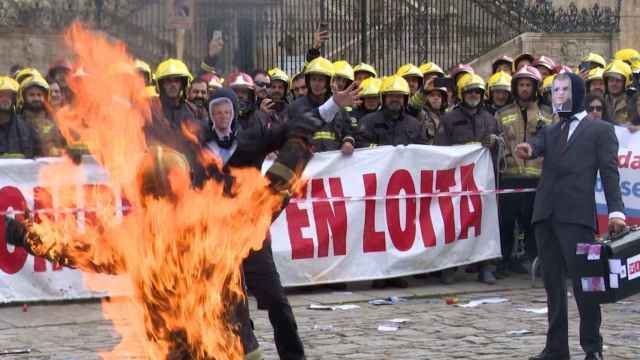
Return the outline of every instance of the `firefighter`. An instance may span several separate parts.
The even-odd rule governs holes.
[[[33,128],[23,121],[19,120],[16,111],[16,101],[19,88],[19,84],[12,78],[5,76],[0,77],[0,158],[32,158],[37,155],[35,146],[37,135]]]
[[[538,70],[542,78],[544,78],[553,74],[557,65],[552,59],[546,56],[540,56],[534,61],[532,65]]]
[[[498,111],[508,105],[512,102],[512,94],[511,92],[512,88],[511,83],[512,79],[510,75],[502,71],[500,71],[492,75],[487,81],[488,99],[488,103],[486,108],[493,116]]]
[[[587,94],[596,94],[600,96],[604,96],[605,92],[605,85],[603,76],[604,72],[604,68],[596,67],[590,70],[589,70],[585,77],[585,82]]]
[[[397,69],[396,75],[403,77],[409,85],[410,91],[410,96],[412,96],[422,88],[424,83],[423,80],[423,75],[419,68],[413,64],[408,63]]]
[[[512,69],[512,73],[516,73],[519,69],[525,65],[532,65],[535,59],[536,58],[532,55],[528,53],[524,53],[519,55],[514,59]]]
[[[630,48],[626,48],[618,51],[614,54],[614,60],[619,60],[631,65],[634,60],[640,59],[640,54],[637,50]]]
[[[468,73],[461,76],[456,84],[460,104],[441,118],[440,127],[435,140],[436,145],[448,146],[472,143],[479,143],[491,150],[495,160],[498,152],[498,144],[501,140],[501,128],[495,117],[485,110],[482,103],[485,91],[485,82],[478,74]],[[492,265],[488,262],[481,262],[478,277],[478,281],[488,284],[495,284],[496,280]],[[441,274],[441,282],[448,284],[454,281],[455,268],[444,270]]]
[[[289,107],[289,119],[298,118],[308,112],[319,112],[323,117],[330,117],[331,121],[326,123],[323,127],[313,135],[313,148],[315,152],[341,150],[345,154],[350,154],[353,149],[354,139],[351,132],[351,120],[345,109],[340,107],[336,108],[331,85],[334,72],[334,66],[330,61],[322,57],[317,57],[305,67],[305,80],[308,90],[308,94],[295,100]],[[357,96],[357,89],[354,82],[344,90]],[[326,113],[323,109],[330,109]],[[322,107],[326,103],[327,108]]]
[[[235,93],[238,98],[238,120],[239,124],[243,129],[247,129],[255,125],[257,120],[259,120],[255,114],[256,108],[255,83],[253,79],[246,73],[239,72],[231,75],[228,81],[228,85]]]
[[[359,95],[362,103],[356,108],[349,113],[353,121],[357,125],[360,119],[366,115],[379,110],[380,106],[380,88],[382,84],[382,80],[377,78],[370,77],[362,81],[359,86],[360,91]]]
[[[410,90],[407,81],[402,77],[398,75],[393,75],[384,79],[380,88],[380,93],[382,105],[380,110],[367,115],[361,118],[357,133],[358,141],[357,143],[358,147],[371,147],[379,145],[391,145],[426,144],[427,142],[425,135],[426,131],[423,125],[414,117],[406,113],[405,109],[409,98]]]
[[[581,59],[579,66],[579,70],[581,77],[586,78],[588,73],[592,70],[598,68],[603,69],[607,66],[605,59],[601,55],[594,53],[590,53]],[[588,87],[586,91],[589,91]]]
[[[152,100],[152,116],[154,122],[161,121],[167,122],[175,132],[181,132],[185,129],[191,133],[196,135],[199,139],[203,138],[205,130],[203,124],[199,121],[187,103],[188,89],[193,78],[187,66],[181,60],[175,59],[167,59],[159,64],[155,73],[157,90],[159,97]]]
[[[277,123],[283,123],[287,121],[289,101],[287,97],[290,78],[282,69],[276,67],[269,70],[268,74],[270,78],[270,82],[267,99],[263,100],[257,115],[261,122],[267,126]]]
[[[615,124],[624,126],[628,124],[629,120],[628,111],[628,97],[625,91],[630,84],[630,79],[632,72],[630,66],[621,60],[614,60],[605,67],[603,75],[603,79],[606,91],[605,96],[607,111],[610,115],[612,120]]]
[[[515,157],[515,148],[518,144],[531,140],[544,127],[554,122],[552,110],[549,106],[541,104],[539,100],[538,91],[542,77],[535,67],[526,65],[514,74],[511,82],[512,92],[515,98],[513,103],[497,111],[496,117],[502,127],[505,144],[505,166],[500,173],[500,189],[535,188],[540,178],[542,165],[542,160],[533,160],[525,161]],[[517,273],[527,273],[526,263],[533,260],[537,255],[535,239],[530,225],[535,193],[516,193],[499,195],[500,228],[502,255],[502,260],[498,267],[497,276],[504,277],[511,271]],[[514,232],[516,221],[520,232],[524,233],[524,241],[527,259],[521,262],[516,262],[512,255],[515,242]]]
[[[157,97],[158,95],[154,81],[154,76],[150,67],[149,64],[139,59],[135,59],[135,66],[138,72],[142,77],[144,81],[145,87],[145,93],[150,97]]]
[[[426,84],[431,79],[437,77],[444,77],[445,74],[441,67],[436,64],[432,62],[427,62],[420,65],[419,70],[423,76],[423,83]]]
[[[503,55],[495,60],[492,64],[492,73],[494,74],[500,71],[501,71],[509,75],[513,74],[512,73],[513,62],[513,58],[510,57],[506,55]]]
[[[451,68],[449,72],[449,76],[453,82],[452,91],[449,95],[449,104],[451,108],[458,103],[461,99],[458,98],[459,90],[458,92],[457,85],[459,82],[460,78],[466,74],[471,74],[475,73],[474,69],[470,65],[464,64],[458,64]]]
[[[307,96],[308,90],[305,79],[304,72],[300,72],[293,76],[291,80],[291,84],[290,88],[293,101],[303,96]]]
[[[364,63],[360,63],[353,67],[354,75],[354,80],[359,86],[365,79],[372,78],[377,78],[377,73],[374,67],[368,64]]]
[[[39,76],[33,76],[24,79],[20,85],[18,96],[20,107],[20,112],[19,119],[34,129],[37,134],[35,146],[36,156],[44,156],[46,157],[62,155],[66,145],[65,141],[60,132],[54,120],[52,115],[47,108],[49,99],[49,85],[45,79]]]

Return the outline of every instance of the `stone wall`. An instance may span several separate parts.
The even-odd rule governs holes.
[[[31,32],[24,30],[8,33],[0,32],[0,70],[0,74],[4,75],[8,73],[11,66],[17,63],[27,66],[35,67],[42,72],[46,72],[50,63],[64,56],[65,55],[62,35],[53,33],[45,34]]]
[[[550,57],[557,62],[573,67],[577,66],[581,58],[590,52],[594,52],[602,55],[607,59],[612,57],[613,53],[618,49],[619,38],[619,34],[585,33],[525,33],[505,43],[499,47],[473,61],[471,64],[476,70],[480,74],[485,78],[490,76],[491,68],[491,63],[498,57],[502,55],[507,55],[514,57],[522,53],[530,53],[536,56],[545,55]]]

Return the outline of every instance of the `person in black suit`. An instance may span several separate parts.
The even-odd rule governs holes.
[[[622,231],[625,226],[624,206],[621,195],[617,162],[618,142],[612,125],[589,117],[584,109],[585,85],[580,77],[572,73],[558,74],[554,81],[571,82],[572,107],[569,112],[559,107],[560,122],[543,129],[530,143],[518,144],[516,154],[523,159],[544,158],[542,177],[537,189],[532,220],[540,254],[544,284],[547,295],[549,325],[545,349],[529,360],[560,360],[569,359],[567,302],[566,279],[568,274],[572,281],[574,294],[580,315],[580,343],[586,354],[585,360],[602,360],[602,338],[600,334],[601,312],[599,304],[585,299],[582,292],[580,276],[577,272],[578,258],[575,251],[578,243],[595,243],[596,218],[595,187],[598,170],[601,177],[609,213],[609,231],[614,232]]]

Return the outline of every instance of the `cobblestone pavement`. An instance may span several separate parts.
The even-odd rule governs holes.
[[[546,307],[544,289],[532,288],[525,277],[512,277],[492,287],[475,282],[469,275],[460,274],[461,281],[447,287],[438,284],[435,279],[422,280],[411,279],[412,286],[407,289],[370,290],[368,283],[351,284],[345,292],[335,292],[327,289],[310,292],[293,291],[290,296],[309,359],[524,359],[540,350],[545,342],[546,316],[522,311],[521,308],[542,308]],[[0,355],[0,359],[98,359],[97,353],[114,347],[120,341],[110,322],[103,319],[99,303],[86,303],[31,305],[25,310],[19,306],[0,307],[0,351],[9,349],[32,348],[29,355]],[[636,296],[624,302],[605,306],[603,331],[606,359],[640,359],[640,297]],[[252,316],[256,323],[256,331],[267,359],[277,359],[272,332],[265,312],[256,310],[252,301]],[[495,297],[507,298],[509,302],[468,308],[446,305],[445,299],[453,296],[459,298],[461,303],[476,299]],[[578,321],[575,303],[570,301],[571,346],[573,359],[583,359],[577,338]],[[308,309],[313,304],[357,304],[357,309],[328,311]],[[398,295],[407,300],[395,305],[378,306],[368,305],[367,300]],[[378,325],[388,325],[387,321],[396,318],[409,319],[397,331],[379,332]],[[521,330],[528,330],[525,335],[509,334]]]

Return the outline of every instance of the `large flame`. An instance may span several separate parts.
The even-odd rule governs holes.
[[[125,274],[133,290],[127,315],[123,314],[123,307],[113,301],[103,303],[104,314],[113,321],[123,340],[112,352],[101,354],[104,358],[118,359],[143,351],[150,359],[242,359],[242,346],[233,329],[233,307],[243,296],[240,266],[249,251],[260,247],[270,224],[273,212],[281,206],[281,199],[268,191],[266,180],[255,170],[234,170],[233,198],[223,195],[223,185],[209,180],[201,188],[180,187],[179,174],[170,178],[178,196],[174,199],[146,197],[140,195],[137,179],[142,155],[147,149],[143,127],[150,119],[150,100],[145,96],[143,80],[133,71],[134,63],[123,44],[74,24],[66,33],[66,42],[76,59],[69,85],[75,96],[72,104],[58,112],[57,121],[67,141],[86,144],[94,157],[109,173],[109,187],[126,197],[131,208],[122,210],[112,193],[99,186],[78,197],[78,187],[68,185],[84,181],[81,169],[68,160],[51,166],[41,171],[41,185],[57,188],[54,207],[64,209],[91,205],[91,214],[83,212],[84,221],[78,226],[77,217],[60,214],[41,218],[35,229],[41,234],[42,250],[70,259],[67,263],[89,273]],[[114,291],[102,282],[96,283],[93,276],[87,275],[88,285],[95,289]]]

